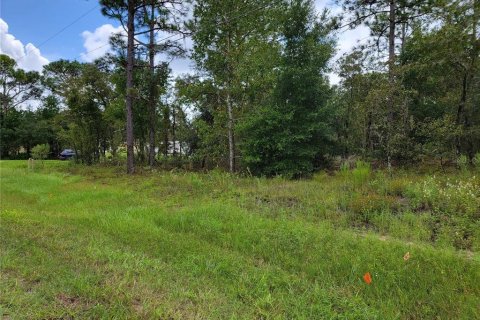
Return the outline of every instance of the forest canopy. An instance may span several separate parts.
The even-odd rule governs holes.
[[[136,166],[178,167],[199,170],[219,167],[232,172],[242,171],[261,176],[305,177],[317,170],[335,165],[339,159],[360,158],[386,166],[414,164],[426,161],[443,164],[480,161],[480,0],[376,0],[372,1],[336,0],[343,10],[341,15],[315,11],[314,2],[307,0],[198,0],[193,2],[173,0],[101,0],[101,12],[125,27],[126,35],[114,35],[111,40],[113,51],[91,63],[62,60],[51,62],[40,73],[23,71],[8,55],[0,54],[0,158],[5,159],[30,158],[35,146],[48,144],[51,158],[55,158],[66,148],[74,150],[75,160],[89,165],[101,162],[127,165],[127,172],[133,173]],[[370,34],[369,41],[354,48],[335,61],[338,33],[361,25],[368,27]],[[189,75],[174,77],[169,64],[174,57],[189,57],[195,68]],[[329,83],[329,72],[336,72],[341,79],[338,84]],[[188,51],[181,43],[188,36],[194,46]],[[170,35],[161,39],[155,36],[158,30]]]

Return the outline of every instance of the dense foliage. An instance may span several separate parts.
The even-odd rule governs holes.
[[[42,73],[22,71],[7,55],[0,55],[0,98],[2,105],[0,116],[0,157],[5,158],[29,158],[35,144],[49,144],[52,159],[65,148],[75,149],[76,160],[89,164],[101,161],[123,162],[128,154],[128,172],[133,172],[135,163],[201,169],[220,167],[232,171],[246,171],[258,175],[299,177],[311,174],[315,170],[355,156],[378,164],[393,165],[434,161],[444,164],[463,162],[473,164],[480,150],[480,79],[479,0],[453,1],[379,0],[374,1],[338,0],[337,4],[344,8],[342,16],[318,14],[311,0],[265,0],[254,2],[242,0],[166,1],[101,1],[102,13],[136,28],[125,40],[120,34],[111,39],[115,51],[93,63],[59,60],[46,65]],[[371,30],[370,42],[359,45],[336,61],[331,60],[335,50],[334,40],[337,32],[363,24]],[[159,53],[171,57],[189,55],[195,65],[195,73],[173,79],[167,61],[158,61]],[[178,42],[190,35],[194,46],[190,53]],[[340,77],[339,85],[329,84],[327,74],[336,71]],[[159,31],[171,34],[162,41],[152,35]],[[189,7],[193,13],[190,19],[186,13]]]
[[[313,172],[316,158],[325,154],[329,133],[329,115],[326,111],[327,100],[329,93],[329,88],[324,73],[333,49],[325,34],[325,30],[313,19],[311,3],[303,1],[293,1],[285,18],[281,30],[281,40],[283,44],[283,48],[272,95],[265,105],[254,111],[243,129],[246,136],[243,146],[244,152],[244,164],[256,174],[264,174],[269,176],[282,175],[297,177]]]

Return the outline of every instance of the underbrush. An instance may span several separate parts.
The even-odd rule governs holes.
[[[480,180],[474,173],[463,169],[457,172],[442,175],[416,174],[410,171],[398,171],[388,175],[384,171],[370,172],[360,162],[354,170],[342,170],[338,174],[342,181],[344,193],[339,193],[339,207],[347,216],[348,223],[351,227],[367,229],[403,239],[429,242],[437,246],[476,251],[480,250]]]
[[[238,201],[241,206],[266,214],[271,217],[295,219],[299,218],[311,221],[328,221],[336,227],[356,230],[361,232],[370,231],[408,241],[417,241],[429,243],[438,247],[445,247],[463,250],[480,251],[480,180],[473,172],[461,170],[443,174],[418,174],[410,170],[400,170],[389,172],[379,170],[373,171],[368,164],[358,161],[353,168],[343,165],[338,172],[333,174],[317,173],[312,180],[296,181],[288,181],[281,179],[268,180],[258,179],[257,186],[249,191],[242,189],[244,196]]]
[[[447,173],[419,174],[409,170],[395,170],[391,172],[372,170],[369,164],[358,160],[352,168],[345,165],[336,173],[319,172],[312,179],[292,181],[280,178],[269,179],[237,176],[215,170],[205,173],[172,170],[168,171],[148,168],[138,168],[137,174],[132,177],[124,176],[123,167],[102,165],[94,167],[83,166],[68,162],[46,161],[44,165],[33,171],[51,172],[62,171],[67,174],[80,174],[93,181],[102,180],[108,183],[112,181],[130,186],[139,192],[143,192],[158,199],[174,202],[187,196],[189,201],[203,201],[199,199],[229,202],[255,213],[278,219],[299,219],[312,222],[327,222],[338,228],[353,229],[361,232],[370,231],[408,241],[418,241],[430,243],[436,246],[475,251],[480,251],[480,176],[474,171],[459,170]],[[8,165],[18,169],[27,167],[25,161],[10,161]]]

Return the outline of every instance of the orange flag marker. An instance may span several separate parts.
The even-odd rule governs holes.
[[[372,280],[371,276],[369,272],[368,272],[364,274],[363,278],[366,284],[371,284]]]

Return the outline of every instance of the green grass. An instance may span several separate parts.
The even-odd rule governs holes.
[[[27,170],[25,161],[1,161],[0,260],[0,314],[6,319],[359,319],[480,319],[480,268],[477,201],[477,190],[453,195],[454,201],[442,202],[442,194],[456,178],[475,190],[479,179],[453,172],[435,177],[398,171],[392,179],[381,173],[362,173],[361,179],[355,171],[334,175],[318,174],[311,180],[295,181],[243,178],[221,173],[146,172],[130,177],[123,174],[123,168],[77,167],[64,162],[46,161],[45,165],[32,171]],[[370,271],[373,279],[371,285],[364,284],[361,276]],[[466,207],[460,206],[464,198],[472,202]],[[410,260],[402,259],[406,252],[410,252]]]

